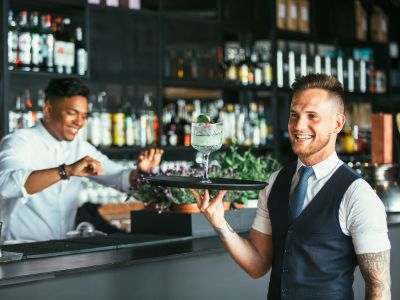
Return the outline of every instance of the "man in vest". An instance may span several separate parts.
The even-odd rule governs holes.
[[[218,233],[234,260],[253,278],[261,277],[272,268],[268,295],[268,299],[338,299],[345,300],[354,298],[352,288],[355,267],[358,264],[366,284],[366,299],[390,299],[390,244],[387,233],[386,215],[383,204],[376,194],[366,181],[361,178],[339,159],[335,151],[336,140],[345,123],[344,108],[344,94],[342,85],[336,78],[323,74],[311,74],[297,79],[292,86],[293,92],[288,124],[288,128],[292,149],[298,157],[297,161],[272,174],[268,181],[268,186],[260,192],[256,216],[248,239],[244,239],[235,233],[225,220],[222,201],[225,191],[220,191],[216,197],[210,199],[207,189],[202,196],[197,190],[191,190],[195,196],[200,209]]]

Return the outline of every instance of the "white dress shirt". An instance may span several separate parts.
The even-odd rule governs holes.
[[[390,249],[390,243],[387,232],[386,214],[384,205],[375,192],[365,180],[360,178],[354,181],[349,187],[344,195],[339,208],[339,220],[342,231],[347,237],[351,235],[356,254],[375,253]],[[325,160],[313,166],[314,173],[308,180],[308,186],[303,209],[308,205],[334,173],[343,163],[338,157],[336,152]],[[267,201],[272,187],[279,172],[278,170],[270,176],[267,187],[260,192],[256,216],[252,228],[265,234],[272,235],[273,233],[267,205]],[[304,164],[298,159],[295,175],[292,180],[290,194],[291,195],[299,179],[298,169]]]
[[[71,164],[87,155],[100,161],[105,174],[104,176],[94,176],[90,178],[102,184],[127,192],[129,188],[129,175],[132,170],[125,169],[112,161],[78,135],[73,141],[58,141],[49,133],[40,121],[36,126],[28,129],[22,129],[3,138],[0,144],[0,206],[1,220],[4,222],[2,240],[36,240],[63,239],[68,231],[73,230],[78,203],[78,196],[81,186],[82,177],[72,177],[68,180],[62,180],[35,194],[29,195],[24,187],[26,180],[32,171],[53,168],[63,164]]]

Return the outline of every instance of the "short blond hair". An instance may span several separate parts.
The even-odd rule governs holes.
[[[343,86],[340,82],[336,77],[325,74],[319,73],[312,73],[307,75],[296,78],[295,82],[291,85],[294,94],[303,91],[310,89],[321,89],[327,91],[330,96],[336,99],[340,113],[344,113],[344,91]]]

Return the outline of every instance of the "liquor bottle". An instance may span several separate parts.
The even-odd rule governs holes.
[[[95,146],[99,146],[101,143],[102,130],[101,125],[101,118],[99,110],[98,103],[96,102],[96,98],[94,95],[89,102],[88,109],[89,114],[86,127],[87,127],[87,140]]]
[[[178,136],[177,132],[178,126],[176,119],[176,116],[174,106],[171,104],[168,109],[168,113],[166,116],[165,132],[166,136],[167,144],[172,146],[176,146],[178,141]]]
[[[264,105],[263,103],[259,103],[258,106],[258,115],[260,131],[260,144],[262,145],[266,145],[268,136],[268,127],[265,114],[265,110]]]
[[[75,37],[75,49],[76,51],[75,60],[76,73],[79,75],[85,75],[87,71],[87,64],[88,60],[87,53],[86,49],[83,43],[83,35],[81,26],[76,28]]]
[[[42,56],[43,60],[42,67],[43,70],[49,72],[53,72],[54,70],[54,44],[55,42],[54,35],[51,29],[51,16],[50,14],[46,14],[41,16],[41,24],[42,32],[41,37],[42,43],[41,41],[42,48],[41,53],[42,51]]]
[[[119,110],[116,112],[112,113],[112,144],[120,147],[125,145],[125,140],[126,142],[125,135],[125,115],[126,114]]]
[[[354,60],[351,58],[350,57],[347,61],[347,75],[348,81],[347,88],[349,92],[354,92],[355,87],[354,84],[354,77],[355,79],[354,72]]]
[[[31,44],[31,70],[36,72],[40,71],[41,66],[43,61],[42,50],[42,42],[41,33],[39,27],[39,14],[37,11],[33,11],[30,15],[30,22]]]
[[[239,104],[235,104],[234,107],[236,123],[236,127],[235,130],[236,134],[236,138],[237,144],[241,145],[244,143],[245,139],[244,130],[245,120],[245,116],[242,110],[241,109],[241,105]]]
[[[256,146],[260,145],[260,130],[258,114],[257,103],[253,102],[249,103],[249,120],[251,128],[251,136],[250,141],[251,139],[251,144]]]
[[[290,50],[288,54],[288,64],[289,68],[288,79],[288,83],[290,87],[295,80],[296,76],[296,70],[295,55],[294,51]]]
[[[112,142],[112,118],[111,113],[108,112],[106,98],[106,92],[103,91],[98,94],[98,103],[100,112],[101,134],[101,145],[106,146],[111,146]]]
[[[19,28],[18,43],[18,47],[19,69],[26,71],[31,71],[31,35],[29,30],[28,19],[28,13],[25,9],[19,13]]]
[[[178,99],[176,109],[177,107],[176,113],[177,111],[176,117],[177,127],[176,131],[177,137],[177,145],[181,145],[183,144],[184,132],[184,125],[186,124],[185,115],[185,100],[181,99]]]
[[[284,69],[283,56],[283,52],[280,48],[278,51],[277,49],[277,86],[281,88],[282,87],[284,86]]]
[[[72,33],[70,28],[71,20],[68,18],[64,18],[63,22],[64,26],[64,50],[65,50],[64,57],[64,69],[66,74],[72,74],[75,64],[75,39]]]
[[[271,86],[272,84],[272,67],[270,61],[270,54],[269,50],[265,47],[263,47],[261,51],[262,70],[263,77],[263,81],[266,86]]]
[[[141,146],[143,147],[146,145],[156,145],[158,141],[159,120],[153,108],[152,93],[144,93],[144,110],[141,116],[141,128],[144,138],[142,135],[142,141]]]
[[[246,51],[242,48],[240,48],[239,53],[239,68],[238,66],[239,72],[239,79],[241,83],[241,84],[245,86],[249,84],[249,79],[248,81],[249,75],[249,68],[248,64],[246,60],[247,54],[246,56]]]
[[[128,108],[125,115],[124,125],[125,129],[125,144],[128,146],[133,146],[135,143],[135,133],[133,121],[133,117],[134,111],[133,111],[131,103],[129,103]]]
[[[257,85],[261,85],[263,80],[262,73],[262,68],[260,60],[260,55],[258,50],[254,49],[251,56],[251,60],[254,71],[254,84]]]
[[[43,107],[45,103],[45,94],[43,90],[44,89],[38,89],[37,93],[37,97],[36,106],[34,106],[35,111],[36,123],[40,121],[39,120],[43,118]]]
[[[60,74],[65,73],[65,59],[66,61],[65,54],[65,49],[64,32],[64,28],[62,20],[60,17],[56,17],[54,21],[53,28],[54,40],[55,38],[54,45],[54,63],[56,72]]]
[[[337,64],[337,77],[338,81],[342,83],[343,87],[345,85],[344,78],[344,68],[343,59],[343,55],[342,53],[338,53],[336,62]]]
[[[8,42],[7,40],[8,46],[8,59],[9,67],[8,65],[9,70],[13,70],[17,68],[18,60],[18,32],[17,23],[16,23],[14,18],[14,14],[12,10],[9,10],[8,13]]]

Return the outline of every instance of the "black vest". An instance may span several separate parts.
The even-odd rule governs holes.
[[[354,272],[357,262],[351,237],[344,235],[341,229],[338,216],[340,204],[344,194],[353,181],[360,177],[345,164],[341,165],[294,222],[289,224],[288,210],[291,181],[296,169],[296,162],[282,169],[274,182],[268,201],[268,206],[272,227],[273,252],[272,269],[268,295],[268,300],[289,299],[315,300],[319,299],[328,300],[332,299],[349,300],[354,298],[352,287],[354,276]]]

